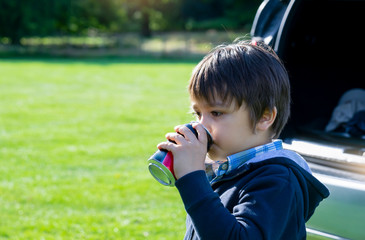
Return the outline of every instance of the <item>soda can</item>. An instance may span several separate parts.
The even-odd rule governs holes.
[[[161,149],[163,150],[157,150],[148,160],[148,168],[152,176],[160,183],[166,186],[171,186],[171,187],[175,186],[176,177],[174,172],[173,165],[173,155],[171,152]],[[207,150],[208,152],[213,142],[211,135],[207,129],[205,129],[207,134],[208,141],[207,146]],[[185,126],[189,128],[195,135],[197,138],[198,136],[196,130],[192,127],[191,123],[185,124]]]

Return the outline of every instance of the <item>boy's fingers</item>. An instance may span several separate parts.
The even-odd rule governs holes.
[[[161,142],[163,143],[159,143],[157,146],[158,149],[163,150],[171,151],[175,148],[173,147],[177,147],[175,146],[177,145],[171,142]]]
[[[206,131],[203,125],[199,123],[195,122],[193,124],[192,122],[192,127],[196,130],[198,134],[198,139],[196,136],[193,131],[186,126],[184,125],[179,125],[174,128],[176,132],[177,133],[168,133],[165,135],[166,139],[167,139],[174,144],[180,145],[189,142],[194,143],[197,139],[201,144],[206,144],[207,142],[207,136]],[[174,146],[170,145],[170,146],[175,147],[177,146]],[[165,149],[168,150],[170,149]]]
[[[207,142],[207,136],[206,131],[202,124],[198,123],[193,123],[192,125],[194,129],[198,132],[198,137],[200,138],[198,138],[200,142],[205,143]]]
[[[179,130],[179,129],[184,125],[178,125],[174,127],[174,129],[177,133]]]
[[[196,139],[195,135],[189,128],[184,125],[180,125],[175,128],[175,131],[179,134],[184,137],[184,139],[188,141],[192,141],[192,140]]]
[[[174,143],[180,144],[185,140],[184,136],[178,133],[168,133],[167,135],[166,133],[166,138],[170,141]]]

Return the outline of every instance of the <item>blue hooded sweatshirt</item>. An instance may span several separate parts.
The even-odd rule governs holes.
[[[242,239],[306,239],[306,231],[305,222],[309,220],[320,201],[329,196],[329,190],[311,174],[309,167],[303,158],[294,152],[285,149],[261,155],[248,161],[216,181],[209,182],[206,175],[205,171],[196,171],[188,174],[179,179],[176,184],[188,215],[186,222],[187,227],[185,239],[205,239],[209,240]]]

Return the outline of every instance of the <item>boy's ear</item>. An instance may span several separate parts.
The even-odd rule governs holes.
[[[263,115],[259,121],[256,126],[256,130],[261,131],[265,131],[269,129],[274,122],[276,118],[277,114],[277,109],[275,106],[271,111],[267,109],[265,110]]]

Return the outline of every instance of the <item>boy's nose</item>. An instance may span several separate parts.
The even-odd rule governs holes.
[[[199,118],[199,123],[200,123],[210,132],[211,132],[211,128],[209,118],[206,116],[202,115],[200,119]]]

